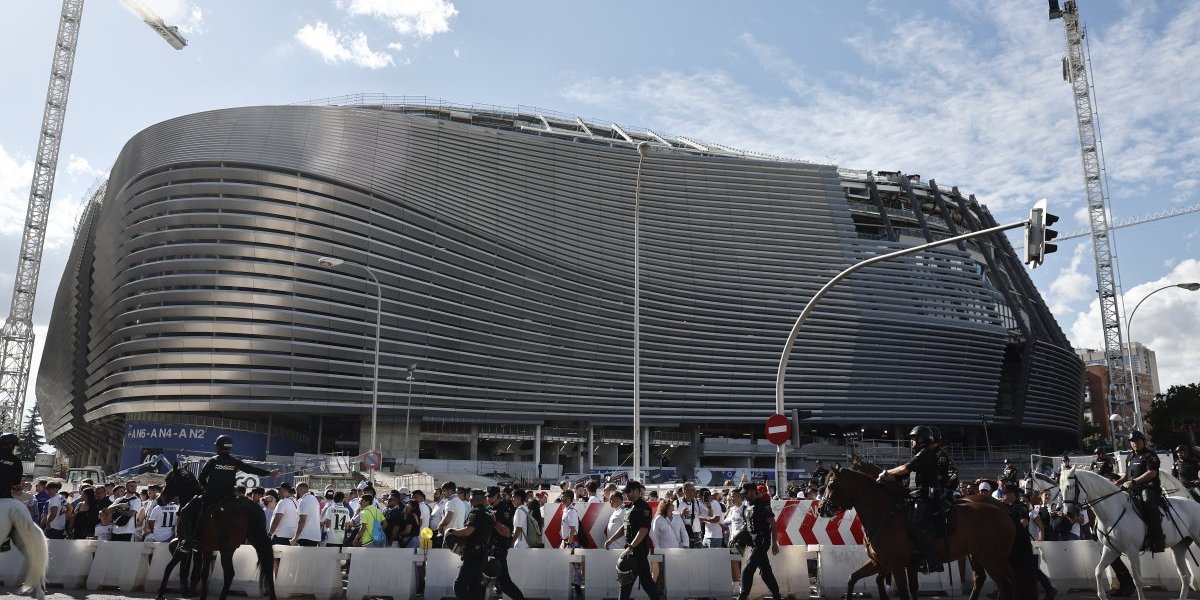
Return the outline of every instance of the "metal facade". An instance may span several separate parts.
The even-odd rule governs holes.
[[[416,390],[414,416],[481,422],[507,418],[628,425],[632,400],[632,210],[637,153],[631,144],[602,144],[455,119],[376,108],[275,106],[231,109],[188,115],[152,126],[129,141],[115,165],[103,206],[86,214],[56,301],[36,392],[53,441],[82,449],[109,439],[124,414],[150,412],[366,412],[371,400],[375,291],[358,270],[329,271],[315,264],[328,254],[368,265],[378,273],[384,294],[380,404],[386,415],[404,409],[405,366],[419,361],[423,380]],[[661,148],[646,159],[642,176],[642,403],[645,423],[659,428],[691,423],[758,423],[772,412],[775,365],[793,318],[822,283],[853,261],[991,220],[983,206],[913,177],[840,171],[830,166]],[[1015,425],[1077,433],[1082,392],[1082,366],[1005,239],[913,257],[865,271],[834,291],[801,333],[789,368],[788,405],[814,410],[818,421],[854,424],[924,423],[974,425],[981,413]]]

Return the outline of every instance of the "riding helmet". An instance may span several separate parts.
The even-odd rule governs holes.
[[[934,438],[934,435],[932,431],[928,426],[918,425],[911,430],[909,434],[908,438],[918,437],[925,440],[930,440]]]
[[[1187,457],[1191,455],[1192,451],[1190,447],[1184,444],[1180,444],[1175,448],[1174,452],[1184,457]]]
[[[9,432],[0,435],[0,447],[16,447],[19,443],[19,438],[17,434]]]
[[[215,448],[217,452],[226,452],[231,450],[233,446],[233,439],[227,435],[220,435],[215,442]]]
[[[1145,441],[1146,439],[1144,433],[1139,430],[1134,429],[1130,432],[1129,437],[1129,441],[1138,440]]]

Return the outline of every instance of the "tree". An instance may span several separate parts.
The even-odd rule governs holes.
[[[33,461],[45,442],[40,432],[42,424],[38,408],[35,403],[25,427],[20,435],[20,443],[17,454],[22,461]]]
[[[1164,450],[1189,442],[1188,427],[1194,427],[1196,432],[1200,434],[1200,384],[1174,385],[1166,393],[1158,395],[1152,403],[1150,411],[1146,414],[1145,422],[1149,429],[1155,447]]]

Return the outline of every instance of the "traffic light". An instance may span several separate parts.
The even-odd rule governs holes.
[[[1025,230],[1025,264],[1031,264],[1033,268],[1043,264],[1044,256],[1057,251],[1057,245],[1048,243],[1058,236],[1058,232],[1048,227],[1058,221],[1059,217],[1047,212],[1047,202],[1043,198],[1030,210],[1030,217]]]

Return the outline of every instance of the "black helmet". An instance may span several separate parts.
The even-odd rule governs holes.
[[[933,431],[928,426],[918,425],[911,430],[908,437],[910,438],[917,437],[927,440],[932,440],[934,437]]]
[[[221,435],[216,440],[214,445],[217,452],[227,452],[231,450],[233,446],[233,439],[227,435]]]
[[[1188,445],[1184,444],[1180,444],[1174,449],[1175,453],[1179,454],[1185,457],[1191,456],[1192,450]]]
[[[1096,446],[1094,450],[1095,454],[1107,455],[1107,453],[1106,449],[1102,446]]]
[[[17,434],[9,432],[0,435],[0,447],[16,447],[19,443],[19,438]]]
[[[1134,429],[1130,432],[1129,437],[1129,441],[1137,440],[1146,441],[1146,437],[1142,431]]]

